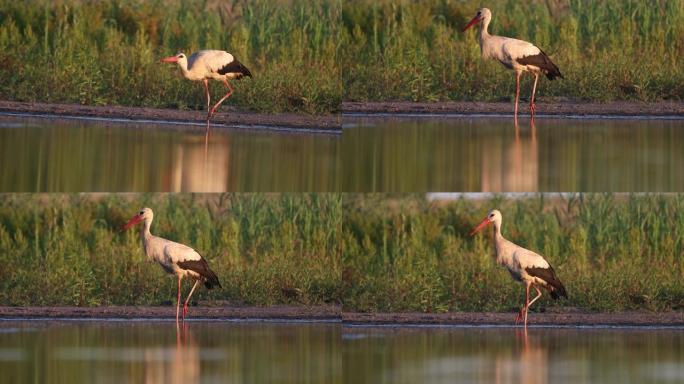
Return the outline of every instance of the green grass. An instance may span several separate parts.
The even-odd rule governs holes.
[[[520,200],[497,198],[483,202],[460,200],[449,202],[427,202],[423,196],[349,195],[344,199],[343,254],[343,304],[346,310],[363,311],[511,311],[519,308],[524,292],[523,286],[512,279],[504,267],[496,264],[493,255],[490,229],[471,238],[468,233],[491,208],[498,207],[503,215],[502,234],[510,240],[545,256],[567,288],[570,300],[552,301],[547,294],[535,306],[538,311],[550,307],[577,307],[589,310],[612,311],[640,309],[660,311],[684,310],[684,195],[672,195],[617,197],[609,195],[578,195],[572,198],[550,200],[544,196]]]
[[[293,112],[324,113],[336,111],[342,95],[340,72],[337,60],[340,7],[337,1],[280,0],[184,1],[160,0],[108,0],[100,1],[68,0],[57,2],[42,0],[18,1],[0,0],[0,98],[7,100],[53,102],[98,105],[110,104],[201,109],[206,104],[201,83],[193,83],[181,78],[178,67],[159,63],[159,59],[181,51],[192,52],[201,49],[222,49],[231,52],[252,71],[254,77],[234,82],[235,93],[226,104],[262,112]],[[225,86],[212,83],[214,99],[225,93]]]
[[[3,305],[68,305],[91,306],[116,304],[159,305],[175,300],[176,282],[157,265],[146,261],[137,229],[122,233],[121,226],[143,206],[151,207],[156,214],[151,233],[190,245],[200,252],[220,278],[223,288],[213,290],[199,289],[195,300],[212,299],[228,300],[235,304],[263,305],[282,304],[318,304],[339,302],[341,295],[340,235],[341,229],[341,197],[334,195],[276,195],[254,194],[200,195],[65,195],[16,194],[2,196],[0,203],[0,301]],[[184,294],[188,292],[191,284],[185,281]]]
[[[493,11],[490,33],[528,40],[540,46],[559,66],[567,79],[551,83],[542,79],[539,96],[558,96],[595,101],[622,100],[682,100],[684,96],[684,65],[680,62],[684,54],[684,2],[680,0],[643,1],[639,0],[539,0],[529,1],[491,0],[485,3],[479,1],[429,0],[417,2],[406,0],[350,0],[343,3],[341,34],[346,41],[341,63],[344,84],[345,100],[365,101],[388,100],[435,101],[450,100],[512,100],[515,92],[514,75],[492,60],[482,60],[475,29],[462,33],[462,29],[483,3]],[[523,79],[523,94],[528,97],[532,83],[530,75]]]

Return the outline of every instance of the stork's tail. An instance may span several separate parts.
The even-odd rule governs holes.
[[[561,296],[562,297],[568,298],[567,292],[564,286],[560,281],[561,280],[556,280],[553,285],[550,284],[546,286],[547,290],[548,290],[550,295],[554,300],[558,300]]]
[[[550,80],[554,80],[557,78],[565,79],[564,78],[557,65],[551,61],[551,60],[542,50],[542,54],[544,57],[545,65],[542,69],[546,70],[546,77]]]
[[[252,77],[252,75],[249,69],[240,62],[236,60],[234,62],[235,66],[233,72],[235,72],[239,74],[238,79],[239,79],[243,77]]]
[[[223,288],[222,287],[219,280],[217,276],[211,269],[207,269],[206,273],[202,275],[206,278],[205,279],[204,284],[207,289],[211,289],[218,285],[219,288]]]

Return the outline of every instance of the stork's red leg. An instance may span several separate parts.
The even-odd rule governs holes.
[[[232,95],[233,91],[232,87],[230,86],[228,82],[224,79],[224,84],[226,85],[229,90],[229,92],[217,102],[211,110],[210,113],[210,117],[213,116],[213,115],[222,102]]]
[[[205,93],[207,100],[207,119],[208,121],[210,117],[210,113],[209,113],[211,105],[210,102],[210,95],[208,87],[208,79],[204,79],[203,81],[205,89]]]
[[[535,97],[537,85],[538,84],[539,74],[535,72],[535,79],[531,98],[530,107],[531,115],[532,119],[534,119],[536,111]]]
[[[516,72],[516,90],[515,107],[514,118],[517,122],[518,110],[519,101],[520,87],[520,82],[521,72]]]
[[[533,299],[531,300],[527,306],[528,308],[537,300],[542,296],[542,293],[539,288],[535,285],[534,286],[534,287],[537,292],[537,296]]]
[[[187,313],[187,308],[190,298],[197,286],[199,282],[199,280],[196,280],[195,283],[192,288],[185,301],[183,309],[182,316],[183,322],[185,317],[185,316]]]
[[[181,279],[182,279],[181,275],[178,275],[178,285],[177,304],[177,308],[176,319],[177,323],[179,319],[179,313],[181,297]]]
[[[526,304],[524,302],[524,304],[519,311],[516,317],[515,322],[516,325],[522,320],[524,315],[525,307]],[[525,302],[527,301],[527,297],[526,295],[524,300]]]
[[[529,305],[530,304],[529,297],[529,291],[531,284],[532,283],[526,283],[526,301],[524,309],[524,323],[525,329],[527,326],[527,317]]]

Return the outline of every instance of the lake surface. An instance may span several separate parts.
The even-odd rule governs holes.
[[[345,383],[522,383],[526,384],[549,383],[684,383],[684,330],[535,328],[530,328],[526,336],[522,330],[510,328],[438,328],[434,327],[390,328],[344,327],[343,338]]]
[[[193,321],[177,328],[174,321],[122,321],[112,322],[90,321],[81,322],[37,321],[0,321],[0,382],[15,383],[214,383],[342,383],[342,370],[340,328],[338,324],[286,323],[215,322]]]
[[[539,119],[534,127],[523,119],[517,131],[510,118],[345,117],[343,133],[323,134],[215,127],[207,140],[203,127],[184,124],[166,125],[152,123],[36,118],[0,116],[0,192],[408,192],[448,191],[475,192],[684,192],[684,149],[684,120],[617,120]]]
[[[344,173],[343,183],[347,191],[365,192],[374,191],[416,192],[439,191],[484,192],[547,192],[570,191],[593,192],[684,192],[684,149],[684,120],[618,120],[538,119],[533,128],[527,119],[520,120],[518,132],[511,118],[507,118],[345,117],[342,150]]]
[[[0,382],[17,383],[197,383],[526,383],[684,383],[684,330],[659,328],[530,328],[526,335],[522,329],[482,327],[381,327],[344,325],[336,323],[229,321],[192,321],[178,327],[174,321],[134,320],[108,321],[0,320]]]
[[[1,116],[0,121],[0,192],[204,192],[247,191],[258,192],[335,191],[339,189],[339,134],[317,134],[244,129],[214,128],[206,141],[204,126],[176,125],[165,125],[135,122],[121,123],[85,120],[34,118]]]

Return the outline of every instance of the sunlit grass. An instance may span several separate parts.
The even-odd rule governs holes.
[[[95,105],[112,104],[200,109],[205,105],[202,85],[184,80],[175,66],[159,64],[159,58],[183,51],[190,53],[199,49],[222,49],[231,52],[252,71],[255,77],[234,82],[235,92],[228,104],[263,112],[295,111],[321,113],[336,111],[341,98],[341,83],[337,59],[340,5],[334,1],[313,1],[295,0],[174,1],[110,0],[94,2],[74,0],[56,2],[40,0],[23,2],[0,0],[0,98],[9,100],[77,103]],[[226,89],[222,84],[211,84],[216,97]]]
[[[264,194],[192,195],[163,194],[143,195],[2,195],[0,202],[0,300],[3,305],[75,305],[88,306],[117,304],[158,305],[175,299],[176,282],[157,265],[146,261],[138,230],[121,233],[121,226],[144,205],[156,212],[151,233],[192,246],[205,258],[221,280],[224,289],[199,289],[196,300],[211,299],[227,300],[232,303],[253,305],[338,303],[340,298],[340,265],[341,197],[333,195],[268,195]],[[186,282],[185,293],[191,284]]]
[[[603,195],[579,195],[573,198],[551,199],[543,197],[518,200],[494,199],[482,202],[461,200],[445,203],[428,203],[423,196],[347,195],[344,204],[343,304],[346,310],[369,311],[498,311],[518,308],[523,297],[523,286],[513,280],[504,267],[494,262],[490,229],[472,238],[468,232],[483,218],[489,209],[498,207],[503,213],[502,234],[511,241],[541,254],[551,263],[568,290],[570,300],[552,301],[546,294],[536,306],[536,310],[557,306],[609,311],[638,309],[653,310],[681,310],[684,306],[684,195],[635,196],[626,198]]]

